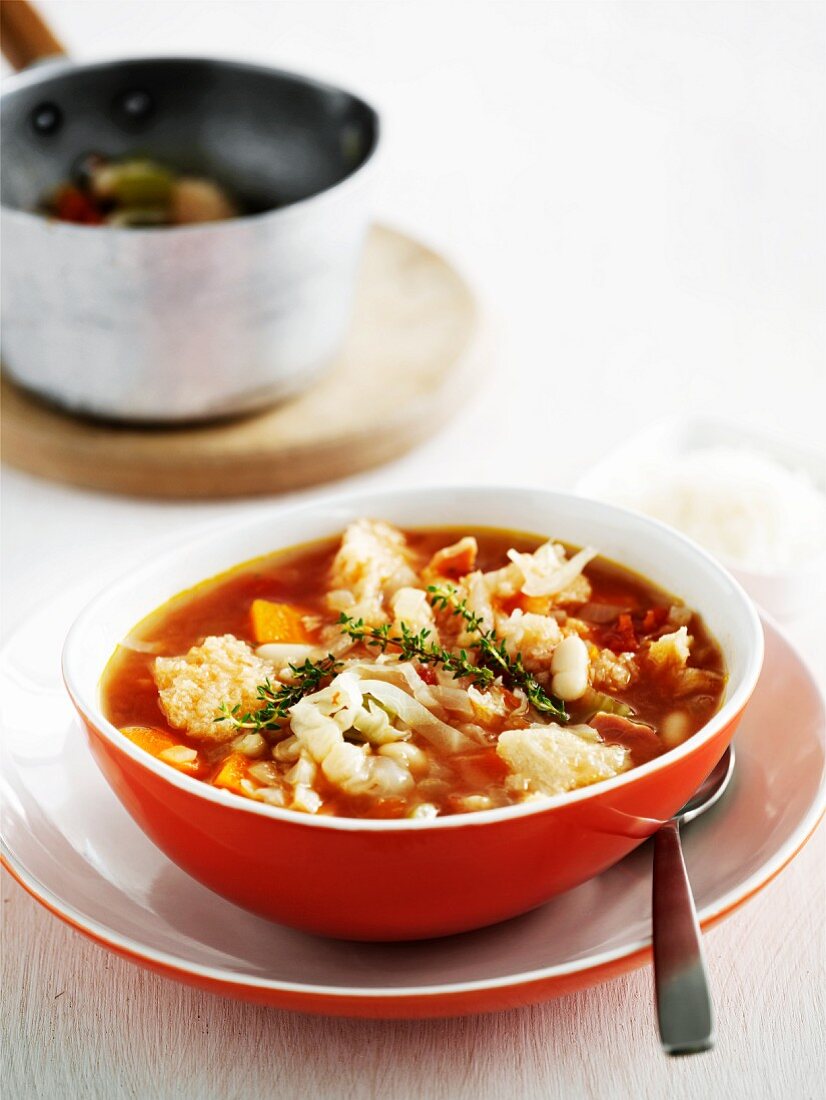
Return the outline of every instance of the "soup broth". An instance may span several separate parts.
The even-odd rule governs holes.
[[[673,596],[615,562],[530,535],[498,530],[400,530],[365,519],[340,536],[256,559],[178,596],[143,621],[116,651],[103,677],[102,692],[105,716],[137,744],[177,770],[239,796],[306,813],[372,818],[429,817],[483,810],[550,796],[609,778],[662,754],[699,730],[720,706],[726,678],[721,651],[699,616]]]

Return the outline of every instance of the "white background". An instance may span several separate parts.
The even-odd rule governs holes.
[[[385,125],[375,214],[439,247],[467,273],[485,305],[494,364],[446,432],[410,456],[351,484],[384,486],[469,481],[565,486],[611,446],[665,413],[709,409],[787,434],[823,451],[826,404],[826,154],[826,6],[801,3],[610,3],[188,2],[63,2],[40,5],[78,59],[132,54],[219,54],[270,62],[343,83],[377,103]],[[73,936],[6,881],[6,1006],[11,1029],[9,1096],[356,1097],[814,1097],[826,1070],[820,1026],[824,962],[823,831],[774,885],[707,938],[719,1014],[720,1043],[714,1054],[670,1064],[657,1051],[647,972],[542,1007],[464,1021],[376,1024],[315,1020],[223,1002],[134,969]],[[249,504],[160,505],[74,491],[3,470],[3,621],[7,631],[49,595],[81,582],[89,588],[150,553],[158,540]],[[791,629],[826,679],[824,652],[813,617]]]

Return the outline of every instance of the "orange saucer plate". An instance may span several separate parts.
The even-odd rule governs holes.
[[[315,937],[257,918],[199,885],[155,848],[118,802],[95,765],[59,677],[59,647],[79,601],[70,595],[31,617],[0,653],[4,822],[3,864],[33,897],[61,919],[107,949],[165,976],[232,997],[314,1013],[383,1018],[435,1017],[496,1010],[534,1002],[599,983],[646,963],[650,957],[650,847],[647,843],[610,870],[527,915],[479,931],[429,941],[395,944],[350,943]],[[821,693],[802,660],[774,623],[764,619],[767,655],[758,687],[735,737],[738,763],[733,786],[718,806],[684,832],[686,858],[703,926],[707,928],[741,905],[779,873],[812,835],[823,813],[826,717]]]

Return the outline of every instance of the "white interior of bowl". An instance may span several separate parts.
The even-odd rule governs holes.
[[[137,747],[102,717],[99,699],[99,678],[114,649],[139,621],[177,593],[247,560],[280,549],[339,533],[350,521],[360,516],[380,517],[406,527],[495,527],[538,534],[578,545],[593,545],[604,555],[636,571],[680,598],[700,613],[722,648],[729,676],[723,706],[703,730],[668,754],[606,782],[618,786],[659,768],[678,754],[689,754],[724,725],[744,705],[756,683],[763,657],[763,633],[754,606],[736,581],[710,556],[675,530],[641,515],[574,495],[526,489],[456,487],[345,496],[297,508],[264,509],[247,520],[232,519],[213,531],[161,556],[106,588],[82,613],[68,635],[62,665],[68,689],[80,711],[126,753],[173,784],[198,793],[202,797],[254,813],[296,820],[296,814],[232,795],[172,770]],[[541,812],[557,802],[590,797],[604,783],[544,801],[428,821],[362,820],[301,815],[300,820],[317,827],[375,830],[454,827],[513,814]]]

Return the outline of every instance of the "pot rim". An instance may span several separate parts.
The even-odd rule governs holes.
[[[175,226],[147,226],[131,227],[104,225],[83,225],[51,219],[37,212],[8,205],[0,199],[0,210],[5,218],[35,223],[56,231],[90,236],[102,233],[110,235],[175,237],[179,234],[220,234],[250,223],[257,224],[264,219],[292,220],[311,207],[351,189],[356,181],[360,182],[374,167],[378,151],[383,143],[383,127],[381,117],[375,107],[363,97],[345,88],[304,74],[245,60],[194,55],[132,56],[77,63],[68,58],[48,58],[4,79],[0,100],[5,100],[19,90],[39,84],[68,67],[78,72],[112,69],[133,64],[155,64],[161,66],[179,64],[217,65],[277,78],[284,82],[305,86],[325,95],[346,96],[368,112],[373,127],[372,142],[364,158],[357,167],[335,183],[282,207],[242,215],[221,221]]]

